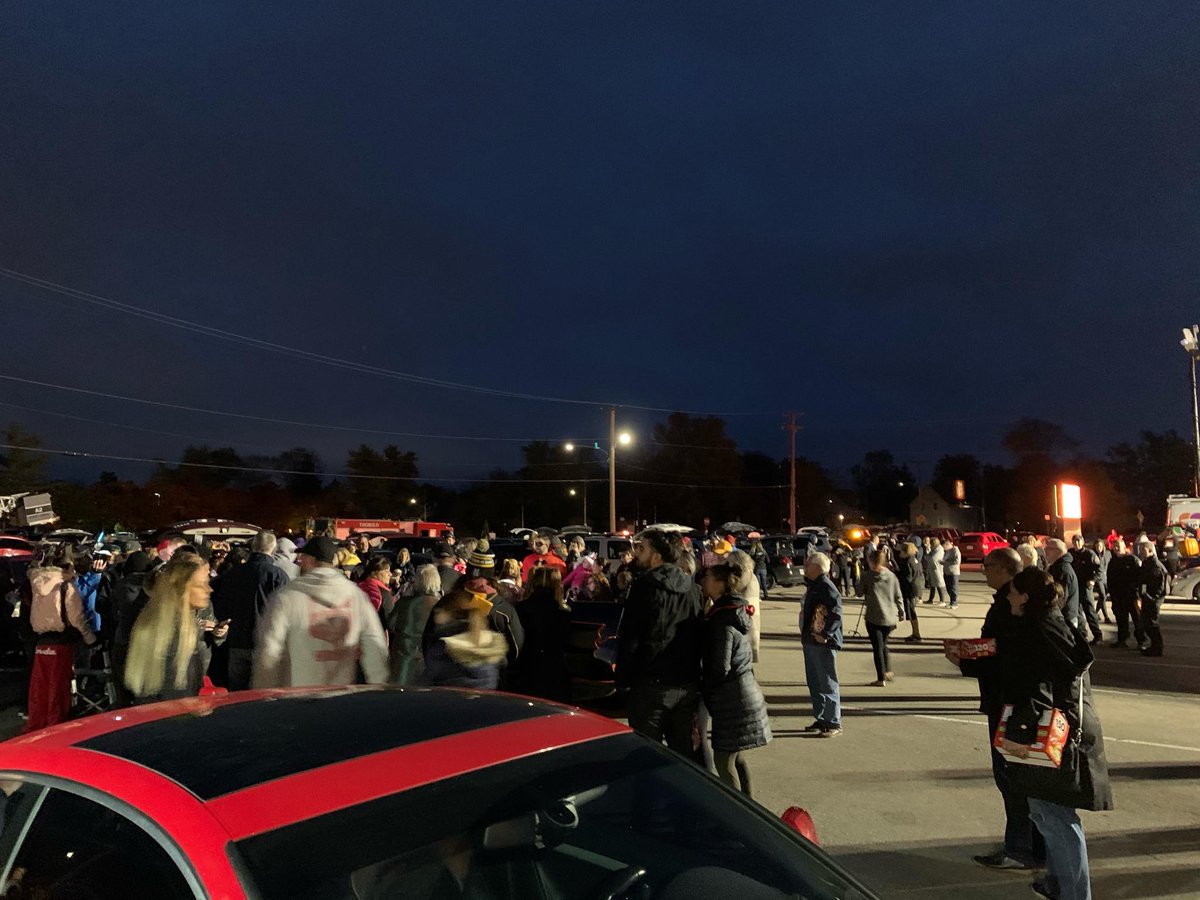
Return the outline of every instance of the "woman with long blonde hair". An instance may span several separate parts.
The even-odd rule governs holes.
[[[139,704],[199,695],[209,656],[206,641],[209,635],[218,642],[228,633],[228,622],[217,624],[211,615],[209,568],[203,559],[193,554],[178,554],[157,571],[147,590],[149,600],[133,627],[125,669],[125,682]]]

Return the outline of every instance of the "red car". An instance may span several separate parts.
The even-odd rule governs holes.
[[[784,814],[790,828],[694,766],[609,719],[563,706],[511,695],[463,690],[359,687],[256,692],[173,701],[78,720],[0,744],[1,895],[17,897],[124,898],[335,898],[349,900],[486,896],[503,900],[760,898],[870,898],[874,896],[796,831],[808,816],[795,808]]]
[[[964,562],[982,562],[989,553],[996,549],[1005,548],[1010,546],[1009,542],[1002,536],[994,532],[977,532],[963,534],[957,543]]]

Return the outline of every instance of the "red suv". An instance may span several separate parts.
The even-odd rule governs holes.
[[[982,562],[987,555],[994,550],[1010,546],[1007,540],[999,534],[992,532],[976,532],[963,534],[958,543],[959,548],[964,562]]]

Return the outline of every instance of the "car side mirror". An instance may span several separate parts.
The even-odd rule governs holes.
[[[782,822],[814,845],[820,845],[814,822],[811,816],[805,809],[795,806],[790,806],[781,816]]]

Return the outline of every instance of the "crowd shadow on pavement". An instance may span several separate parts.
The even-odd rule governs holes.
[[[995,849],[995,836],[985,836],[972,841],[828,848],[840,864],[867,884],[889,884],[889,890],[879,892],[882,898],[935,898],[968,897],[983,900],[1031,896],[1027,886],[1038,872],[992,872],[972,863],[972,856]],[[1200,827],[1184,827],[1087,836],[1094,896],[1100,900],[1136,898],[1200,897]]]

